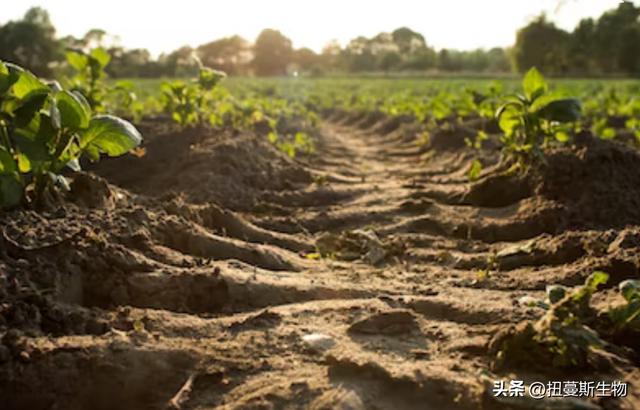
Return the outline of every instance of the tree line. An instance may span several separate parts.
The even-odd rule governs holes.
[[[629,2],[623,2],[615,9],[608,11],[597,19],[583,19],[571,33],[558,28],[542,14],[517,32],[515,44],[511,47],[461,51],[448,49],[434,50],[420,33],[404,27],[369,38],[362,36],[353,39],[343,47],[335,41],[328,43],[319,54],[308,48],[294,48],[290,39],[277,30],[264,29],[253,43],[237,35],[216,40],[193,48],[185,46],[154,59],[147,49],[127,49],[120,46],[108,46],[112,59],[107,71],[113,77],[170,77],[186,75],[193,70],[195,54],[206,65],[234,75],[281,75],[295,72],[317,75],[337,73],[392,72],[422,72],[426,71],[492,73],[523,72],[534,66],[551,75],[640,75],[640,8]],[[81,38],[58,36],[46,10],[36,7],[27,11],[23,18],[0,26],[0,59],[16,63],[29,68],[38,75],[49,76],[64,68],[64,50],[70,47],[87,48],[104,45],[108,33],[94,28]]]
[[[640,7],[636,7],[633,3],[625,1],[619,4],[617,8],[607,11],[597,19],[590,18],[582,19],[573,31],[569,32],[558,28],[543,15],[539,17],[517,32],[516,41],[512,51],[512,61],[516,70],[522,72],[535,65],[546,73],[557,75],[604,75],[609,74],[640,75]]]

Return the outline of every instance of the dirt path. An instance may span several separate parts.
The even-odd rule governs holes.
[[[120,215],[126,223],[117,245],[107,245],[108,266],[92,266],[92,275],[67,284],[67,309],[77,312],[82,329],[52,337],[29,338],[29,355],[13,369],[13,376],[14,408],[45,408],[55,400],[61,409],[164,408],[195,409],[230,408],[393,409],[511,408],[491,398],[485,390],[499,375],[491,374],[488,346],[491,337],[509,324],[540,316],[540,311],[517,303],[522,296],[542,297],[546,283],[580,284],[593,267],[612,263],[609,258],[587,252],[585,242],[600,233],[564,231],[557,235],[545,234],[557,230],[554,204],[532,195],[523,195],[515,189],[477,200],[469,196],[466,175],[470,153],[457,149],[425,150],[401,132],[385,133],[380,124],[362,128],[343,120],[323,124],[317,153],[305,169],[316,182],[300,189],[264,192],[259,201],[270,212],[230,212],[216,206],[173,203],[166,213],[127,208]],[[114,266],[127,273],[117,279],[105,279]],[[546,380],[543,376],[532,373],[516,375],[527,380]],[[40,386],[40,394],[32,395],[34,386]],[[326,257],[316,259],[318,248]],[[91,332],[91,326],[105,327]],[[93,216],[99,226],[100,214]]]

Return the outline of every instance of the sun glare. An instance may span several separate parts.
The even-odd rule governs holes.
[[[131,48],[147,48],[155,55],[173,50],[184,45],[196,46],[218,38],[239,34],[252,42],[263,28],[272,28],[280,30],[291,39],[295,47],[308,47],[318,52],[331,40],[336,40],[343,45],[359,35],[372,36],[382,31],[391,31],[399,27],[406,26],[424,35],[428,44],[436,48],[451,48],[465,50],[510,45],[513,41],[515,31],[529,20],[545,11],[564,28],[571,29],[581,17],[597,15],[608,8],[615,7],[619,0],[582,0],[564,1],[559,9],[557,0],[526,0],[518,1],[496,0],[479,1],[475,0],[423,1],[407,0],[362,2],[338,0],[328,0],[320,2],[285,0],[268,1],[252,0],[238,0],[227,2],[184,0],[179,3],[123,0],[113,0],[97,8],[84,6],[84,2],[68,0],[41,0],[30,2],[11,2],[3,6],[3,18],[19,18],[30,6],[39,5],[48,10],[60,33],[81,36],[90,29],[98,27],[117,37],[124,46]]]

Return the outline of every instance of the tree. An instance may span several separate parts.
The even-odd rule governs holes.
[[[158,62],[164,67],[165,76],[191,76],[195,74],[196,70],[196,64],[193,58],[194,50],[188,46],[184,46],[167,55],[165,54],[160,55]]]
[[[427,48],[424,49],[410,55],[407,59],[402,66],[403,69],[412,70],[427,70],[435,67],[437,62],[437,53],[431,48]]]
[[[568,55],[567,51],[570,37],[567,32],[558,28],[552,23],[547,20],[545,15],[541,15],[526,26],[518,31],[516,37],[516,43],[514,47],[514,61],[516,69],[522,73],[534,66],[538,67],[541,71],[552,74],[561,74],[567,72],[568,68]]]
[[[82,40],[84,46],[90,49],[98,47],[103,47],[105,38],[107,34],[105,30],[95,28],[89,30],[84,36]]]
[[[147,76],[149,67],[152,62],[150,52],[145,49],[135,49],[127,50],[120,47],[113,47],[108,50],[112,58],[106,70],[109,75],[115,77],[143,77]]]
[[[298,70],[304,72],[312,72],[316,73],[322,71],[321,61],[321,57],[312,50],[308,48],[302,48],[294,51],[292,59]]]
[[[342,70],[346,69],[344,54],[342,48],[337,40],[330,40],[323,48],[321,53],[319,57],[319,62],[321,67],[323,71],[327,71]]]
[[[505,73],[510,71],[511,67],[508,55],[508,51],[502,48],[497,47],[491,49],[487,52],[488,60],[488,64],[487,71],[494,73]]]
[[[568,73],[582,75],[612,73],[640,74],[640,8],[627,1],[623,1],[614,9],[607,11],[597,19],[582,19],[571,34],[561,30],[541,16],[519,31],[514,49],[514,62],[517,69],[523,71],[534,65],[549,73]]]
[[[406,27],[402,27],[395,30],[391,33],[393,41],[398,47],[401,54],[407,55],[414,54],[425,49],[427,46],[424,37],[420,34]]]
[[[270,29],[266,29],[261,32],[256,41],[254,47],[254,57],[252,65],[257,75],[281,75],[286,74],[287,68],[291,61],[293,50],[291,40],[278,31]]]
[[[51,76],[50,62],[63,58],[60,44],[55,38],[55,29],[51,22],[48,14],[43,8],[33,7],[26,12],[22,20],[9,22],[0,28],[0,59],[16,63],[29,69],[39,76]]]
[[[388,51],[382,55],[378,64],[378,67],[382,70],[386,72],[390,71],[394,69],[398,68],[402,61],[402,57],[398,52],[394,51]]]
[[[455,64],[452,59],[450,55],[450,51],[446,49],[443,49],[438,52],[437,59],[437,66],[439,70],[446,71],[453,71],[455,68]]]
[[[618,44],[619,52],[617,61],[619,70],[628,74],[640,74],[640,24],[631,24],[624,27],[620,30],[620,43]]]
[[[242,37],[236,35],[224,38],[204,44],[198,47],[196,51],[203,64],[209,67],[221,70],[229,74],[238,74],[244,72],[247,64],[251,61],[251,51],[249,43]]]
[[[570,70],[572,73],[585,74],[591,73],[597,69],[594,52],[595,28],[595,21],[591,18],[582,19],[571,34],[569,42],[569,46],[568,53],[570,57]]]
[[[637,64],[637,60],[640,56],[636,53],[632,55],[627,54],[630,52],[633,53],[636,48],[633,43],[637,41],[637,29],[640,25],[638,18],[640,15],[640,8],[636,7],[630,2],[622,2],[616,9],[605,12],[596,22],[593,34],[592,43],[593,44],[592,57],[595,63],[599,69],[605,72],[625,72],[630,73]]]

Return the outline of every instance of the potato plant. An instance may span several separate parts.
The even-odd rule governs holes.
[[[164,110],[171,115],[172,119],[182,127],[197,126],[205,125],[209,120],[212,114],[213,91],[219,83],[226,75],[224,72],[205,67],[200,64],[198,77],[189,83],[182,81],[175,81],[162,84],[162,90]]]
[[[69,65],[77,71],[71,79],[71,86],[72,90],[78,91],[85,96],[91,108],[99,112],[103,110],[104,106],[104,101],[107,91],[104,81],[106,75],[104,70],[111,60],[109,53],[103,47],[99,47],[88,52],[75,48],[69,48],[66,54],[66,59]]]
[[[563,93],[551,92],[544,78],[535,67],[527,72],[522,83],[523,93],[511,97],[497,110],[496,117],[504,134],[501,140],[507,155],[515,158],[519,164],[526,165],[538,160],[543,160],[543,146],[554,138],[560,141],[567,141],[569,130],[565,124],[573,123],[579,120],[581,115],[581,105],[577,99],[566,97]]]
[[[95,115],[90,104],[81,92],[74,90],[64,90],[57,82],[47,83],[21,67],[0,61],[0,207],[6,209],[25,203],[44,205],[50,204],[68,184],[62,173],[65,168],[75,171],[81,170],[79,159],[84,156],[93,161],[99,160],[101,153],[112,157],[122,155],[141,144],[142,137],[135,127],[126,121],[112,115]]]
[[[620,293],[627,303],[624,305],[610,309],[608,314],[614,325],[614,331],[632,330],[636,332],[640,331],[640,280],[625,280],[619,284],[618,288]]]
[[[135,122],[139,122],[142,118],[146,107],[144,103],[139,100],[137,95],[134,91],[135,87],[132,81],[122,80],[115,83],[115,85],[110,89],[108,103],[110,111],[115,114],[130,117]]]
[[[302,152],[309,154],[315,152],[315,145],[309,135],[303,132],[298,132],[292,136],[281,136],[272,131],[268,134],[268,138],[271,143],[275,145],[278,149],[286,154],[291,158],[295,158],[298,152]]]
[[[547,311],[537,322],[527,324],[519,333],[500,341],[495,364],[499,367],[509,360],[529,360],[529,357],[523,358],[520,352],[526,351],[540,363],[549,363],[555,367],[564,368],[580,368],[589,366],[589,357],[592,349],[605,350],[611,347],[611,341],[626,339],[633,342],[640,334],[640,280],[625,280],[618,285],[619,295],[627,302],[602,309],[596,309],[591,303],[592,297],[609,279],[609,274],[597,270],[586,279],[584,285],[571,288],[559,285],[547,285],[547,297],[545,301],[527,297],[522,298],[527,306],[540,308]]]

